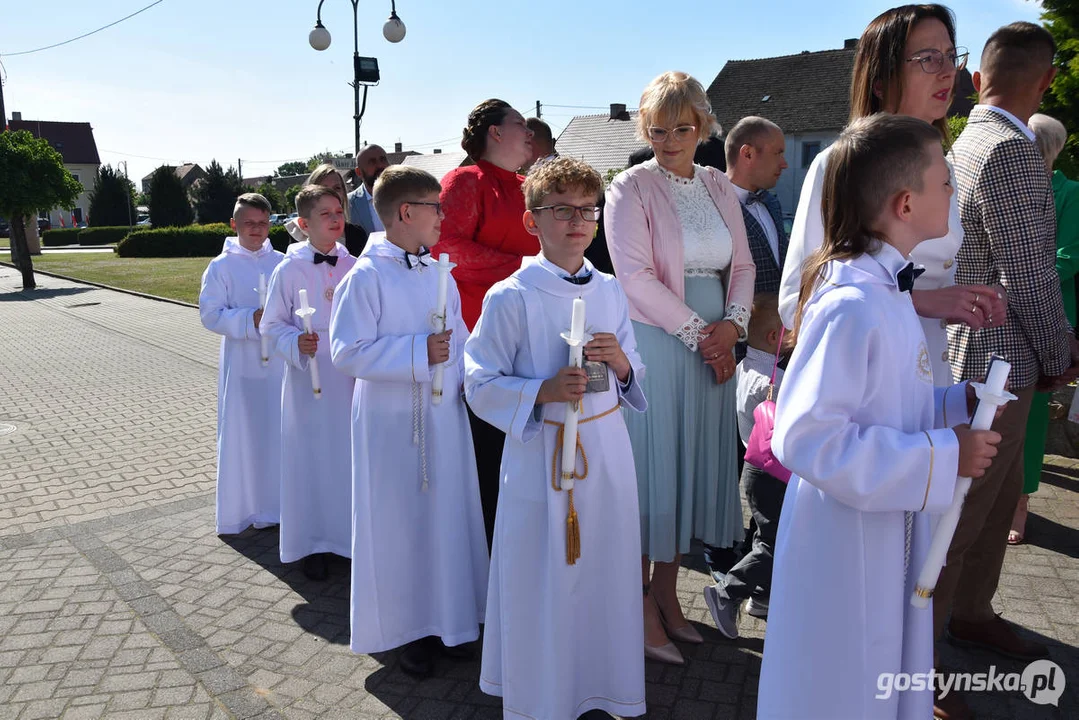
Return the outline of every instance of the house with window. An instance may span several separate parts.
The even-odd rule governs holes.
[[[557,138],[555,146],[559,155],[583,160],[605,177],[609,171],[619,171],[627,167],[629,155],[648,145],[637,137],[637,110],[627,110],[626,104],[611,104],[609,113],[577,116],[572,118]]]
[[[72,209],[56,208],[41,214],[42,219],[47,217],[53,228],[61,228],[61,216],[64,226],[71,227],[73,220],[78,225],[85,224],[89,208],[89,194],[94,189],[96,175],[101,163],[90,123],[24,120],[20,112],[13,112],[8,126],[11,131],[26,130],[37,138],[45,139],[63,158],[64,166],[83,187]]]
[[[773,121],[783,129],[786,141],[786,157],[789,167],[783,174],[774,190],[786,215],[793,216],[807,169],[818,153],[834,141],[848,120],[850,112],[849,89],[857,43],[856,39],[845,40],[844,48],[768,58],[730,61],[725,64],[707,90],[715,115],[726,131],[745,116],[756,115]],[[957,75],[957,86],[950,115],[968,116],[973,104],[970,98],[975,92],[969,71],[965,69]]]

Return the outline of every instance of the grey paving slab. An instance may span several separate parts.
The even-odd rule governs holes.
[[[364,657],[349,654],[347,562],[337,562],[327,583],[311,584],[297,568],[278,563],[276,531],[251,531],[225,539],[214,534],[214,435],[218,339],[201,328],[195,310],[40,276],[41,290],[31,294],[13,292],[20,282],[13,272],[0,266],[0,420],[19,428],[0,439],[0,718],[259,718],[443,718],[467,720],[501,717],[500,703],[477,689],[479,661],[440,664],[434,677],[419,683],[399,671],[397,651]],[[1016,693],[986,693],[969,697],[980,718],[1058,718],[1079,716],[1079,460],[1052,456],[1032,505],[1027,544],[1008,551],[996,608],[1047,642],[1070,683],[1059,709],[1034,705]],[[706,639],[701,646],[684,646],[685,668],[646,664],[648,718],[754,718],[765,623],[743,615],[739,641],[725,641],[713,627],[701,591],[707,581],[698,557],[688,557],[679,577],[679,599]],[[949,666],[972,672],[1021,670],[1022,665],[945,645],[941,656]]]

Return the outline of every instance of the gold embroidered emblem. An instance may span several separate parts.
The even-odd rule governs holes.
[[[932,370],[928,350],[924,340],[920,345],[918,353],[917,364],[917,371],[922,380],[932,383]]]
[[[329,287],[325,289],[324,296],[328,302],[332,302],[334,295],[334,288]]]

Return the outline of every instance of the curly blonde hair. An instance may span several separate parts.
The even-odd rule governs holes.
[[[565,192],[572,189],[595,197],[597,201],[603,189],[603,181],[597,171],[583,161],[568,157],[560,157],[535,166],[526,178],[522,188],[525,198],[526,209],[531,210],[541,205],[550,194]]]

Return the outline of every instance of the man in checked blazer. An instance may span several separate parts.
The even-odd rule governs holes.
[[[1008,404],[993,426],[1003,437],[997,456],[983,478],[974,480],[934,596],[935,630],[939,639],[950,611],[949,635],[956,642],[983,647],[1014,658],[1029,660],[1048,656],[1046,646],[1022,637],[992,610],[991,600],[997,588],[1012,514],[1022,486],[1023,440],[1034,387],[1058,383],[1076,374],[1079,352],[1073,330],[1066,322],[1055,264],[1056,221],[1050,179],[1026,123],[1054,78],[1055,42],[1046,30],[1030,23],[1014,23],[997,30],[987,42],[973,80],[980,97],[952,151],[964,239],[957,256],[959,284],[1003,285],[1007,292],[1007,316],[1005,324],[975,331],[963,323],[949,326],[950,361],[959,379],[980,380],[985,376],[989,354],[999,354],[1012,364],[1009,388],[1020,399]]]
[[[762,117],[750,116],[739,121],[729,132],[725,140],[726,174],[733,184],[741,206],[753,259],[757,269],[755,293],[778,293],[788,245],[788,237],[784,230],[781,207],[777,198],[769,190],[775,186],[783,170],[788,167],[784,157],[785,139],[782,131],[778,125]]]

